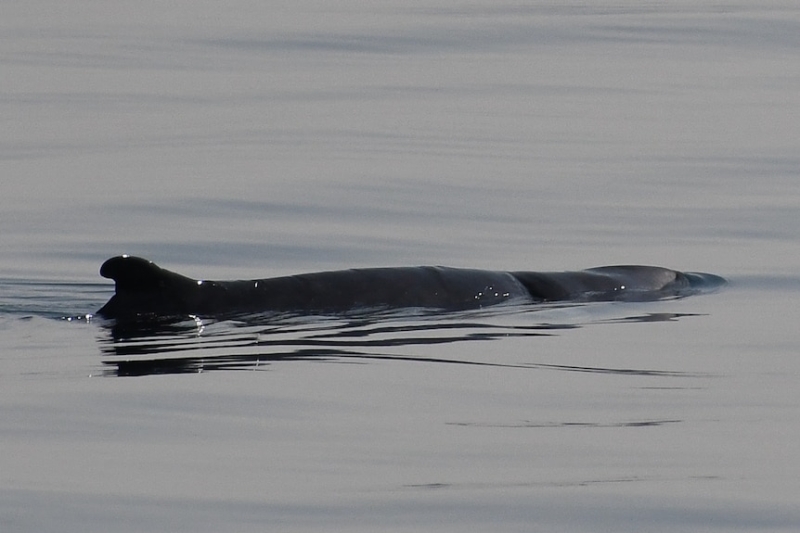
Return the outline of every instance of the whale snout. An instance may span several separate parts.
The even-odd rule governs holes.
[[[712,291],[720,288],[728,284],[726,279],[720,276],[713,274],[697,272],[686,272],[684,275],[689,283],[691,289],[703,291]]]

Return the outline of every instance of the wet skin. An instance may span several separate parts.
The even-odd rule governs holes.
[[[96,314],[120,320],[151,316],[212,316],[277,311],[341,313],[366,308],[429,308],[447,310],[478,308],[508,302],[596,301],[613,300],[649,300],[682,296],[719,287],[726,281],[712,274],[686,273],[653,266],[607,266],[572,272],[511,272],[426,266],[420,267],[370,268],[304,274],[248,281],[219,281],[197,280],[164,269],[145,259],[131,256],[118,256],[105,261],[100,270],[101,276],[115,280],[116,294]]]

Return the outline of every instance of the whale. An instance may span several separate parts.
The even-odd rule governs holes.
[[[437,266],[363,268],[336,271],[309,273],[263,279],[222,281],[195,279],[167,270],[144,258],[121,254],[102,263],[100,275],[115,282],[115,293],[96,314],[104,318],[121,321],[165,317],[223,317],[241,314],[271,312],[340,313],[369,309],[423,308],[450,311],[474,309],[505,303],[524,303],[614,301],[641,301],[680,297],[715,289],[727,282],[715,274],[678,271],[656,266],[627,265],[605,266],[570,272],[497,271]]]

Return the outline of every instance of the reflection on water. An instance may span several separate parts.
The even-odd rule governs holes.
[[[331,317],[319,317],[276,315],[259,315],[207,323],[196,318],[178,323],[103,323],[103,334],[99,340],[109,375],[126,376],[205,372],[213,370],[256,370],[275,362],[304,360],[349,362],[375,360],[395,360],[433,363],[544,369],[579,372],[668,376],[677,375],[687,377],[686,373],[639,369],[591,367],[533,363],[511,364],[455,357],[419,355],[414,348],[477,341],[496,341],[516,337],[540,337],[593,324],[604,324],[671,321],[694,315],[677,313],[643,313],[611,319],[590,319],[582,323],[574,323],[575,312],[587,304],[563,305],[517,305],[485,310],[442,314],[430,312],[387,312]],[[560,321],[553,321],[553,311],[565,313]]]
[[[37,316],[51,318],[62,318],[66,314],[71,314],[73,318],[78,318],[78,313],[84,313],[89,309],[96,309],[99,301],[107,297],[108,287],[107,283],[79,283],[64,281],[18,279],[0,278],[0,316],[25,317]]]

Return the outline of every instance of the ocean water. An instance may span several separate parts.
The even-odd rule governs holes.
[[[800,8],[793,2],[356,2],[193,2],[113,4],[35,1],[4,5],[0,31],[0,516],[2,531],[797,531],[800,527],[800,332],[800,121]],[[609,264],[648,264],[719,274],[730,284],[716,293],[659,301],[510,306],[447,314],[413,312],[342,317],[292,317],[260,322],[190,320],[159,331],[127,331],[87,317],[113,295],[113,285],[97,273],[104,259],[123,253],[139,255],[194,278],[245,279],[342,268],[426,264],[504,270],[573,270]]]

